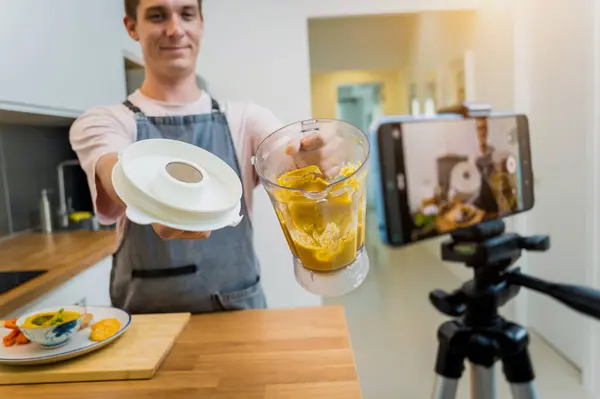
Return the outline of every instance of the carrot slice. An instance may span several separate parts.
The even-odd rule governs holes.
[[[16,326],[16,322],[18,318],[13,318],[13,319],[5,321],[3,326],[5,327],[3,328],[14,329],[12,330],[17,329],[19,328]]]
[[[21,332],[20,333],[15,339],[15,343],[18,345],[22,345],[27,344],[30,342],[28,338]]]
[[[16,330],[11,330],[11,332],[3,338],[3,342],[6,347],[8,347],[14,345],[17,336],[19,335],[20,331],[15,329]]]

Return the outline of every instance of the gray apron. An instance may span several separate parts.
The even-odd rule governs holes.
[[[115,254],[111,273],[110,292],[113,305],[135,314],[181,312],[201,313],[218,311],[266,308],[266,301],[260,280],[260,269],[253,245],[253,231],[246,204],[242,197],[241,213],[244,217],[238,226],[225,228],[212,232],[209,238],[204,240],[162,240],[149,225],[138,225],[127,220],[121,245]],[[232,167],[241,179],[241,173],[233,142],[225,115],[220,111],[218,103],[212,99],[212,114],[158,117],[149,117],[127,100],[124,104],[136,114],[137,140],[160,138],[179,140],[196,145],[216,155]]]

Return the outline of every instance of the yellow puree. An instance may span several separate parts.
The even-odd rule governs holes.
[[[314,199],[306,197],[304,193],[298,190],[281,190],[276,192],[275,196],[278,202],[277,215],[291,250],[306,268],[317,271],[330,271],[342,268],[354,261],[357,251],[364,245],[364,221],[366,204],[362,177],[355,175],[348,179],[332,185],[324,198]],[[329,185],[318,166],[309,166],[286,173],[279,177],[277,182],[280,186],[301,189],[307,192],[323,192]],[[345,177],[352,175],[360,165],[344,167],[340,174]]]
[[[20,327],[27,328],[40,328],[47,327],[51,325],[56,325],[63,324],[76,319],[80,317],[80,313],[69,311],[64,311],[62,315],[62,319],[58,322],[54,324],[51,324],[50,321],[57,312],[39,313],[29,317],[26,320]],[[40,326],[40,321],[43,321]],[[36,321],[36,323],[33,322]]]

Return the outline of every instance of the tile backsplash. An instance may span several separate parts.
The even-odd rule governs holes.
[[[61,161],[77,158],[71,148],[68,137],[68,127],[49,127],[14,125],[0,125],[0,237],[39,227],[39,203],[42,189],[50,189],[53,193],[49,196],[53,213],[57,212],[59,203],[57,166]],[[68,196],[73,197],[73,208],[80,210],[91,210],[91,202],[85,176],[80,167],[66,167],[65,172],[65,179]]]

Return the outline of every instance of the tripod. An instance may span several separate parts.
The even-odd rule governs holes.
[[[550,283],[522,274],[519,268],[508,269],[520,258],[522,250],[545,251],[550,247],[548,236],[522,237],[515,233],[505,234],[505,223],[501,220],[494,220],[453,232],[452,240],[442,244],[442,260],[460,262],[473,269],[475,277],[450,294],[440,290],[430,292],[430,301],[439,312],[455,318],[442,324],[437,331],[438,349],[435,370],[437,374],[432,399],[454,399],[467,359],[471,364],[471,399],[496,399],[494,368],[496,362],[501,360],[504,374],[514,399],[537,399],[533,384],[535,376],[528,349],[529,336],[523,327],[506,320],[498,314],[498,309],[516,296],[522,286],[550,296],[578,311],[596,318],[600,318],[600,292],[583,287]]]

